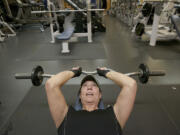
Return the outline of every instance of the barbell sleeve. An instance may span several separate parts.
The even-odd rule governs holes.
[[[15,78],[18,79],[31,79],[31,74],[25,73],[17,73],[19,74],[15,74]]]
[[[165,76],[165,72],[163,71],[150,71],[149,74],[149,76]]]

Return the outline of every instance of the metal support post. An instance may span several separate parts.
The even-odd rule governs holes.
[[[91,15],[91,11],[87,11],[87,22],[88,24],[87,25],[88,29],[87,27],[88,35],[88,42],[91,43],[92,41],[92,26]],[[87,9],[91,9],[91,1],[89,0],[87,0]]]
[[[162,3],[160,2],[156,4],[158,5],[155,6],[155,12],[153,22],[152,31],[150,39],[150,46],[155,46],[156,45],[156,41],[158,36],[158,28],[159,24],[160,16],[162,9]]]

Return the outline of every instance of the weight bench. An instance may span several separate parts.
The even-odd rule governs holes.
[[[177,33],[180,39],[180,17],[176,15],[172,15],[171,18],[171,20],[175,27]]]
[[[65,29],[64,32],[63,32],[54,36],[57,38],[55,39],[62,40],[62,51],[60,52],[65,53],[69,53],[70,52],[69,47],[69,42],[71,38],[73,33],[74,33],[75,27],[73,26],[70,27]]]

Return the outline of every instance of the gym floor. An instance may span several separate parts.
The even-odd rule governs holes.
[[[54,44],[50,44],[50,33],[48,28],[42,33],[38,28],[30,27],[22,29],[17,35],[16,37],[8,38],[4,43],[0,43],[0,60],[1,64],[0,69],[1,74],[0,79],[1,92],[0,97],[0,134],[4,133],[8,130],[9,135],[37,135],[41,134],[46,135],[55,135],[57,134],[55,126],[50,115],[44,89],[45,79],[42,86],[38,87],[34,87],[29,80],[16,80],[13,74],[26,72],[31,73],[33,67],[40,64],[44,69],[45,73],[55,74],[61,71],[70,69],[74,66],[81,66],[83,70],[92,71],[96,69],[96,67],[107,67],[123,73],[137,71],[139,63],[144,63],[148,65],[151,70],[166,70],[166,76],[162,77],[152,77],[147,84],[140,84],[138,81],[138,90],[134,108],[125,128],[124,129],[124,135],[170,135],[180,135],[180,70],[179,71],[180,64],[180,41],[165,41],[157,42],[157,46],[153,47],[149,46],[148,42],[143,42],[133,36],[129,28],[124,24],[112,17],[106,16],[104,20],[107,29],[106,33],[96,33],[93,37],[93,43],[87,43],[87,41],[83,39],[79,42],[75,43],[70,43],[70,54],[61,54],[61,45],[59,41]],[[102,86],[104,105],[112,105],[115,101],[120,89],[112,82],[96,75],[96,77]],[[79,84],[84,75],[82,75],[78,78],[71,79],[63,88],[63,92],[69,105],[73,105],[76,98],[76,94],[79,88]],[[135,77],[137,81],[139,80]]]

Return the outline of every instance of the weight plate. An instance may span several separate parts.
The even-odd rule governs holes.
[[[136,27],[135,28],[135,32],[137,36],[142,36],[142,35],[145,31],[145,25],[142,23],[137,23]]]
[[[153,6],[152,8],[152,4],[148,3],[145,3],[142,9],[142,13],[144,17],[147,17],[151,14]]]
[[[43,77],[39,75],[42,75],[44,72],[42,67],[40,66],[36,66],[32,71],[31,76],[31,80],[34,86],[40,86],[41,85],[43,81]]]
[[[149,70],[148,66],[144,64],[140,64],[139,67],[141,73],[142,71],[142,74],[138,76],[141,83],[147,83],[149,78]]]

